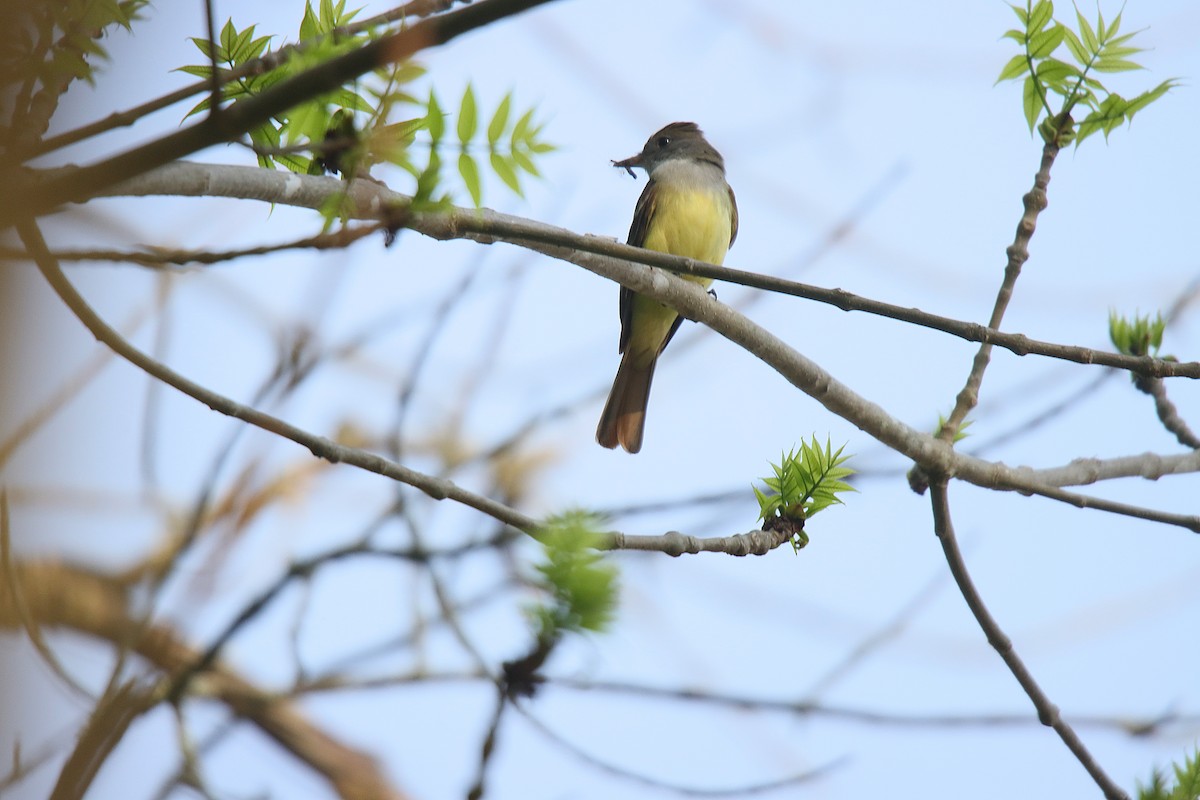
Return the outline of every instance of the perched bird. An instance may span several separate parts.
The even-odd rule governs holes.
[[[738,232],[738,215],[734,194],[725,178],[724,160],[693,122],[674,122],[652,135],[638,155],[612,164],[633,174],[632,167],[643,168],[650,178],[638,201],[627,241],[631,245],[720,265]],[[622,287],[620,293],[621,334],[618,348],[622,358],[597,429],[597,442],[610,450],[619,444],[630,453],[637,453],[642,446],[646,409],[657,359],[683,320],[674,309]],[[680,276],[706,287],[712,279]]]

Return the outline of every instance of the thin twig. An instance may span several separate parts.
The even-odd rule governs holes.
[[[997,295],[988,328],[992,330],[999,330],[1022,267],[1029,257],[1028,245],[1035,231],[1039,214],[1048,206],[1047,190],[1050,179],[1050,170],[1060,149],[1056,139],[1044,144],[1041,164],[1034,178],[1034,185],[1023,197],[1024,212],[1018,224],[1014,241],[1006,250],[1007,262],[1002,283]],[[985,342],[978,350],[965,385],[958,395],[955,406],[942,428],[940,435],[942,440],[951,444],[967,414],[978,404],[978,394],[990,359],[992,344]]]
[[[173,628],[159,624],[146,625],[129,616],[129,588],[94,572],[57,562],[19,564],[33,613],[48,626],[64,628],[120,645],[126,641],[145,662],[170,675],[196,660],[197,653],[181,639]],[[333,794],[346,800],[402,800],[406,796],[392,785],[376,761],[362,750],[349,747],[308,720],[291,701],[253,685],[221,663],[205,676],[205,695],[225,705],[237,717],[253,725],[302,764],[330,782]],[[19,624],[4,594],[0,593],[0,626],[11,628]]]
[[[97,339],[139,368],[215,410],[302,445],[317,457],[335,463],[346,463],[415,487],[436,500],[452,500],[479,511],[536,538],[541,527],[537,520],[493,499],[471,492],[449,480],[425,474],[361,449],[343,446],[324,437],[312,434],[279,418],[228,398],[188,379],[134,347],[103,321],[68,281],[50,253],[36,224],[24,223],[19,226],[19,233],[27,249],[56,293]],[[779,545],[779,534],[756,531],[733,536],[704,539],[672,532],[659,536],[636,536],[620,533],[603,534],[596,542],[600,549],[654,550],[674,555],[703,552],[725,552],[735,555],[762,554]]]
[[[967,604],[991,646],[995,649],[1032,702],[1041,723],[1052,728],[1101,789],[1108,800],[1128,800],[1126,793],[1104,772],[1070,725],[1038,684],[1014,648],[1010,640],[990,613],[970,576],[962,557],[953,526],[949,507],[947,482],[945,478],[935,478],[929,485],[935,532],[941,544],[950,570]]]
[[[561,676],[546,676],[546,685],[586,692],[605,692],[680,702],[693,702],[739,710],[787,714],[799,717],[818,717],[873,726],[909,728],[957,728],[1022,727],[1042,724],[1027,713],[984,712],[959,714],[914,714],[832,704],[810,700],[784,700],[700,689],[653,686],[619,681],[600,681]],[[1073,717],[1077,726],[1117,731],[1136,737],[1158,734],[1168,725],[1179,725],[1188,728],[1200,723],[1200,714],[1167,712],[1156,716],[1144,718],[1124,718],[1098,715]],[[463,674],[421,676],[429,680],[479,680],[478,676]]]
[[[921,607],[927,604],[945,585],[945,572],[940,570],[905,602],[899,605],[883,625],[862,639],[835,663],[824,671],[808,688],[801,703],[812,702],[836,684],[851,676],[855,667],[888,641],[899,636],[905,629],[915,622]]]
[[[522,703],[513,703],[515,707],[531,725],[548,739],[594,768],[639,784],[687,796],[708,797],[734,796],[764,793],[818,780],[842,766],[847,761],[844,757],[807,771],[779,779],[747,785],[723,787],[704,787],[683,785],[662,780],[615,765],[590,753],[566,739],[528,711]]]
[[[1153,377],[1200,378],[1200,361],[1181,362],[1047,342],[864,297],[850,293],[634,247],[606,237],[576,233],[558,227],[486,209],[453,208],[446,213],[406,216],[405,226],[436,239],[468,239],[485,243],[503,241],[577,263],[555,247],[661,268],[676,273],[699,276],[824,303],[846,311],[860,311],[947,333],[962,339],[1001,347],[1021,356],[1034,354],[1089,365],[1107,366]],[[405,208],[412,198],[370,181],[345,182],[328,177],[289,174],[252,167],[183,162],[170,164],[106,190],[103,196],[196,196],[250,199],[318,210],[332,195],[345,193],[353,203],[352,217],[375,222],[390,208]]]
[[[854,423],[884,444],[908,457],[933,474],[952,475],[984,487],[1038,494],[1085,508],[1093,508],[1173,524],[1200,533],[1200,516],[1172,514],[1089,497],[1049,487],[1032,478],[1032,473],[970,457],[890,416],[885,410],[852,391],[815,363],[766,330],[718,302],[694,284],[662,271],[633,268],[621,258],[600,256],[572,246],[544,243],[548,241],[590,242],[599,250],[615,248],[642,261],[660,260],[661,254],[489,211],[456,212],[434,215],[406,215],[406,224],[434,238],[477,238],[492,242],[499,233],[517,243],[617,281],[711,327],[780,373],[783,377],[836,414]],[[463,489],[450,481],[426,475],[362,450],[344,447],[257,410],[238,403],[189,380],[137,350],[102,321],[65,278],[32,222],[18,226],[25,244],[53,288],[95,336],[136,365],[218,411],[304,445],[317,456],[336,462],[344,461],[411,485],[437,499],[453,499],[534,536],[537,521],[503,504]],[[351,196],[360,191],[366,196],[356,198],[364,209],[380,201],[385,191],[371,182],[358,181],[351,185]],[[317,185],[288,183],[294,200],[308,188],[315,191],[304,202],[313,202],[322,194]],[[621,548],[638,548],[637,537],[620,536]],[[327,190],[346,191],[344,183],[327,178]],[[276,180],[274,172],[262,177]]]
[[[9,600],[30,642],[52,674],[59,678],[78,697],[95,703],[98,699],[69,673],[42,634],[40,622],[30,609],[25,597],[21,579],[11,553],[11,532],[7,489],[0,489],[0,571],[8,590]]]
[[[1168,398],[1165,385],[1161,379],[1139,377],[1135,381],[1136,386],[1154,399],[1157,416],[1165,428],[1174,435],[1180,444],[1193,449],[1200,449],[1200,440],[1180,415],[1174,403]]]
[[[480,800],[484,795],[487,770],[494,752],[499,728],[505,710],[509,704],[504,692],[498,690],[497,694],[495,710],[481,744],[479,761],[476,779],[466,794],[467,800]]]
[[[199,674],[210,670],[224,648],[237,632],[260,615],[270,603],[282,593],[294,580],[309,577],[322,566],[346,558],[363,555],[368,552],[362,544],[353,544],[293,563],[279,579],[244,606],[241,610],[211,642],[203,653],[173,677],[170,687],[166,690],[166,698],[176,704],[186,694],[192,680]]]
[[[216,122],[221,112],[221,104],[223,89],[223,82],[217,61],[218,41],[213,0],[205,0],[204,4],[206,25],[208,37],[208,46],[210,67],[209,84],[208,90],[210,95],[209,108],[209,116]]]
[[[278,418],[232,400],[191,381],[133,347],[97,315],[72,286],[50,255],[38,229],[29,222],[19,226],[22,238],[44,275],[61,298],[97,338],[124,358],[150,374],[217,411],[293,441],[309,449],[316,456],[335,463],[346,462],[414,486],[434,498],[455,500],[526,532],[533,532],[538,526],[534,519],[493,501],[462,489],[451,482],[431,477],[362,450],[341,446],[326,438],[311,434]]]
[[[222,251],[214,250],[172,249],[155,247],[144,250],[80,249],[51,251],[59,261],[74,262],[104,261],[129,263],[152,268],[195,264],[212,265],[254,256],[269,255],[293,249],[308,249],[321,250],[346,248],[357,241],[380,231],[384,226],[380,223],[373,223],[352,228],[348,227],[329,232],[273,244]],[[0,248],[0,259],[29,259],[29,253],[13,248]]]
[[[104,694],[96,704],[87,723],[79,735],[74,748],[61,769],[58,779],[50,796],[50,800],[82,800],[99,770],[122,739],[134,721],[159,702],[152,691],[139,686],[135,681],[129,681]]]

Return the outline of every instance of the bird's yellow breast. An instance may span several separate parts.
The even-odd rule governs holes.
[[[729,246],[731,235],[731,220],[732,210],[728,193],[690,186],[674,187],[665,182],[659,188],[653,213],[643,245],[645,248],[721,265]]]

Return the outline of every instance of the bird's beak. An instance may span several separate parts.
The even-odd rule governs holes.
[[[636,178],[636,175],[633,171],[632,167],[642,167],[641,155],[640,153],[632,157],[619,161],[612,161],[612,165],[617,168],[624,168],[631,176]]]

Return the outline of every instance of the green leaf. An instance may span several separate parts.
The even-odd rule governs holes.
[[[1028,14],[1025,9],[1020,6],[1010,3],[1009,6],[1017,16],[1020,21],[1023,28],[1028,28]]]
[[[1027,77],[1024,82],[1023,89],[1023,107],[1025,116],[1032,134],[1042,109],[1042,101],[1037,89],[1037,85],[1033,77]]]
[[[269,151],[276,150],[280,147],[280,137],[278,129],[268,121],[253,128],[248,132],[252,143],[260,149]],[[274,164],[273,156],[268,153],[256,153],[259,166],[265,168],[273,168]]]
[[[318,142],[322,140],[329,123],[330,115],[322,104],[315,102],[309,102],[296,107],[289,112],[287,130],[289,142],[298,142],[304,140],[311,142]]]
[[[1107,31],[1106,40],[1112,41],[1118,32],[1121,23],[1121,19],[1123,12],[1123,8],[1113,20]]]
[[[1164,81],[1156,87],[1133,98],[1129,101],[1126,111],[1127,118],[1131,120],[1133,115],[1164,95],[1165,93],[1178,84],[1174,78]]]
[[[1146,48],[1127,46],[1124,45],[1139,33],[1136,31],[1116,38],[1110,38],[1103,48],[1103,53],[1113,53],[1119,55],[1128,55],[1139,52],[1144,52]],[[1129,51],[1127,52],[1114,53],[1114,51]]]
[[[511,161],[502,156],[501,154],[493,152],[490,157],[491,163],[494,171],[501,179],[513,192],[519,196],[523,196],[518,177]]]
[[[425,169],[421,172],[414,195],[414,204],[431,201],[434,192],[440,184],[441,159],[435,150],[431,150],[429,160]]]
[[[397,66],[392,74],[392,78],[395,82],[400,84],[409,83],[420,78],[427,73],[427,69],[415,62],[407,61]]]
[[[1044,83],[1060,83],[1067,79],[1077,80],[1080,74],[1076,67],[1054,58],[1048,58],[1041,62],[1036,70],[1038,78]]]
[[[1063,25],[1064,35],[1064,40],[1074,59],[1081,65],[1087,65],[1091,57],[1084,47],[1076,33]]]
[[[444,133],[445,127],[445,121],[444,114],[439,105],[435,94],[431,88],[427,106],[428,110],[427,115],[427,126],[430,136],[432,145],[436,148]]]
[[[1083,43],[1090,57],[1081,61],[1086,62],[1093,54],[1097,53],[1099,49],[1099,43],[1095,32],[1080,11],[1076,7],[1077,20],[1082,37]]]
[[[610,626],[615,615],[619,589],[617,568],[595,550],[600,522],[599,517],[585,512],[573,511],[547,520],[536,535],[544,550],[544,560],[535,567],[541,577],[537,582],[548,597],[548,602],[530,609],[530,615],[538,628],[538,639],[554,638],[566,631],[603,631]]]
[[[469,83],[462,98],[457,125],[457,133],[461,144],[465,145],[469,143],[476,132],[478,123],[476,103],[472,87]]]
[[[1135,314],[1132,320],[1118,316],[1115,310],[1110,310],[1109,319],[1109,328],[1110,338],[1118,352],[1128,355],[1140,356],[1149,355],[1157,358],[1166,324],[1160,312],[1153,319],[1148,315]]]
[[[316,38],[319,34],[319,22],[314,13],[310,0],[305,3],[305,12],[302,18],[299,30],[299,41],[308,41]]]
[[[213,57],[213,49],[212,44],[208,39],[197,37],[189,37],[190,41],[192,41],[200,51],[204,57],[211,60]]]
[[[1032,37],[1028,48],[1030,57],[1036,60],[1048,57],[1063,41],[1065,34],[1064,26],[1057,24],[1051,28],[1039,32]]]
[[[347,109],[369,113],[374,111],[373,107],[364,97],[349,89],[344,87],[337,90],[328,96],[329,102]]]
[[[249,45],[253,36],[255,25],[251,25],[246,29],[237,34],[229,53],[230,61],[235,64],[239,64],[248,59]]]
[[[536,177],[540,177],[540,173],[533,161],[529,157],[527,153],[520,149],[513,149],[510,154],[515,165],[526,172]]]
[[[1033,7],[1026,25],[1027,30],[1030,34],[1035,36],[1042,31],[1045,26],[1051,19],[1053,15],[1053,4],[1048,0],[1041,0]]]
[[[186,66],[177,68],[171,71],[181,72],[205,79],[209,78],[212,74],[212,70],[210,66],[198,65]]]
[[[476,208],[481,207],[481,185],[478,167],[474,159],[470,154],[464,152],[459,155],[458,166],[459,172]]]
[[[1001,71],[994,85],[1004,81],[1015,79],[1028,71],[1028,61],[1025,54],[1019,54],[1014,56],[1009,60]]]
[[[194,115],[204,112],[210,107],[211,101],[211,96],[208,96],[199,102],[186,113],[184,117],[185,120]]]
[[[247,60],[255,59],[262,56],[273,37],[268,35],[257,38],[248,43],[247,48]]]
[[[527,141],[534,111],[531,107],[518,120],[514,126],[510,138],[510,149],[516,149],[519,143],[526,143]]]
[[[822,448],[814,435],[810,443],[802,441],[799,450],[794,449],[782,455],[779,464],[771,464],[774,475],[761,480],[770,492],[764,492],[752,486],[760,506],[760,519],[764,520],[764,528],[772,518],[788,520],[794,528],[802,528],[805,521],[823,509],[842,502],[838,494],[854,490],[844,479],[853,474],[853,470],[843,465],[850,456],[843,456],[844,446],[833,452],[830,441]]]
[[[495,112],[489,124],[487,133],[489,145],[494,149],[505,129],[507,124],[510,111],[511,99],[511,92],[505,95]]]
[[[237,32],[232,23],[231,17],[220,30],[219,39],[222,54],[220,60],[230,60],[230,54],[234,51],[236,44]]]
[[[1092,68],[1099,72],[1110,73],[1132,71],[1144,68],[1140,65],[1126,59],[1101,57],[1096,60]]]

